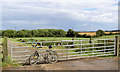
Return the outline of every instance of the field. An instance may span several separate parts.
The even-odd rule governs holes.
[[[96,32],[79,32],[79,34],[84,35],[84,34],[93,36],[96,35]],[[115,34],[120,32],[111,32],[111,33]],[[104,32],[106,34],[110,34],[110,32]]]
[[[55,41],[68,40],[72,40],[73,38],[71,37],[29,37],[27,38],[9,38],[10,41],[15,42],[20,42],[17,40],[22,39],[29,39],[27,40],[31,39],[34,39],[40,41]],[[115,38],[116,35],[103,35],[105,36],[94,38],[95,39],[102,39]],[[76,40],[81,40],[90,39],[88,38],[75,38],[73,39]]]

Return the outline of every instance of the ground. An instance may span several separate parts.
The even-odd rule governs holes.
[[[118,70],[118,58],[114,57],[115,58],[94,58],[90,59],[92,58],[85,59],[81,59],[68,61],[63,61],[52,64],[38,64],[34,66],[26,65],[18,67],[15,67],[3,68],[3,70]]]

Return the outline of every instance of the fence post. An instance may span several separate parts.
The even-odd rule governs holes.
[[[117,56],[118,58],[119,54],[119,36],[115,36],[115,56]]]
[[[5,63],[8,59],[8,38],[4,38],[4,42],[3,49],[3,60]]]

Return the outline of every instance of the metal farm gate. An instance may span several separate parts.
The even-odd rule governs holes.
[[[31,54],[33,54],[37,49],[39,52],[43,52],[44,54],[45,50],[47,50],[49,45],[52,45],[53,46],[52,50],[56,51],[56,52],[58,55],[58,60],[68,60],[73,59],[84,58],[91,57],[106,56],[115,55],[115,45],[116,47],[115,43],[116,43],[115,39],[94,39],[90,40],[70,40],[54,41],[42,41],[37,43],[40,43],[42,48],[36,49],[38,48],[32,47],[32,46],[30,42],[15,42],[11,43],[11,57],[12,61],[14,61],[18,63],[18,62],[20,63],[24,63],[28,62],[28,60]]]

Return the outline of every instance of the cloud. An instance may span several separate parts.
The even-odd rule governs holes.
[[[82,9],[85,10],[90,11],[97,10],[97,8],[92,8],[94,9]]]
[[[96,30],[100,28],[104,30],[109,29],[117,29],[118,27],[117,19],[118,10],[117,5],[113,5],[118,3],[118,1],[114,0],[109,0],[109,2],[106,0],[69,0],[69,3],[68,0],[33,0],[30,1],[26,0],[27,1],[21,0],[4,0],[3,7],[3,26],[6,26],[7,24],[11,25],[7,27],[3,27],[3,29],[14,28],[13,26],[15,26],[19,29],[25,28],[28,29],[47,28],[62,29],[66,30],[70,28],[71,28],[78,31],[81,30],[83,31],[84,29],[89,30]],[[18,27],[20,23],[21,27]],[[29,26],[26,26],[27,25]],[[39,26],[40,25],[42,26]],[[33,26],[35,27],[32,27]]]

